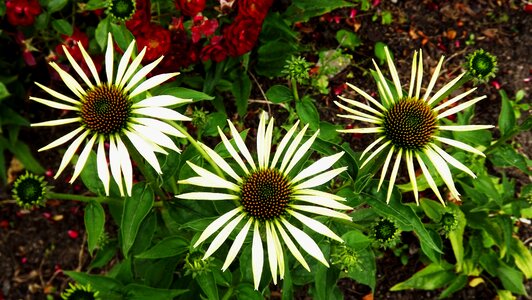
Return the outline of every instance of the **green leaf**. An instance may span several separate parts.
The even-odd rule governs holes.
[[[73,28],[71,24],[64,19],[57,19],[52,21],[52,27],[60,34],[71,36],[73,33]]]
[[[334,299],[335,289],[338,289],[336,282],[337,283],[339,272],[336,268],[329,268],[321,264],[316,267],[315,282],[314,287],[316,288],[312,294],[314,299],[323,300]],[[321,248],[324,253],[324,255],[328,255],[330,246],[326,245],[326,246]]]
[[[98,245],[99,240],[104,232],[105,218],[105,212],[101,204],[95,201],[90,201],[85,208],[85,213],[84,218],[85,226],[87,233],[87,241],[88,249],[91,254]]]
[[[372,240],[357,229],[354,229],[342,235],[342,240],[344,240],[345,244],[350,247],[353,251],[357,252],[366,248],[372,243]]]
[[[463,271],[464,257],[464,252],[463,237],[465,229],[466,223],[466,218],[464,214],[460,209],[460,208],[455,205],[449,205],[449,209],[450,209],[454,212],[456,220],[457,220],[457,224],[455,229],[449,233],[449,238],[455,256],[456,262],[455,266],[458,273]]]
[[[103,298],[108,295],[112,295],[116,297],[122,293],[123,285],[116,279],[100,275],[93,275],[79,272],[69,271],[64,271],[64,273],[78,283],[84,285],[90,284],[94,289],[100,292],[100,296],[103,299],[110,299],[108,298]]]
[[[522,273],[515,269],[510,267],[505,264],[501,262],[497,270],[496,274],[501,280],[503,287],[508,290],[514,293],[521,295],[527,295],[526,290],[523,283],[523,278]]]
[[[524,156],[515,149],[512,145],[508,144],[503,144],[492,151],[488,155],[489,160],[497,167],[515,167],[517,168],[526,174],[531,174],[530,170],[528,169],[527,160]]]
[[[110,19],[109,17],[100,21],[97,26],[95,32],[95,39],[97,43],[102,51],[107,48],[106,47],[110,24]]]
[[[350,268],[348,272],[349,277],[355,280],[359,283],[367,285],[374,291],[376,284],[376,260],[375,255],[370,247],[366,247],[366,248],[356,251],[358,262],[358,267]]]
[[[208,114],[207,117],[207,122],[205,126],[204,133],[205,136],[218,136],[218,127],[223,128],[225,127],[227,120],[227,116],[225,113],[221,112],[213,112],[215,113]]]
[[[45,170],[31,152],[31,150],[28,145],[23,142],[19,140],[14,143],[14,144],[10,146],[10,151],[17,157],[27,170],[36,174],[42,174]]]
[[[195,279],[202,290],[206,295],[208,300],[214,300],[219,299],[218,292],[218,291],[215,280],[214,275],[212,272],[202,272],[195,277]]]
[[[247,112],[248,102],[251,92],[251,81],[249,77],[245,71],[242,71],[237,78],[234,79],[232,86],[232,93],[235,97],[236,101],[237,111],[240,116],[244,116]]]
[[[152,188],[144,183],[139,183],[133,186],[132,195],[131,197],[126,197],[122,217],[120,228],[122,244],[122,251],[125,257],[128,258],[129,251],[133,244],[137,235],[141,223],[151,210],[154,201],[154,197]]]
[[[4,83],[0,82],[0,101],[8,97],[10,94],[7,88]]]
[[[90,0],[86,3],[85,10],[95,10],[99,9],[104,8],[107,6],[108,1],[104,0]]]
[[[98,249],[94,257],[89,266],[88,270],[90,271],[91,269],[100,268],[104,267],[115,255],[118,249],[118,247],[117,249],[118,244],[116,240],[112,240],[101,247],[103,248]]]
[[[266,93],[267,100],[268,100],[274,103],[282,103],[294,100],[293,96],[292,91],[287,87],[283,85],[274,85],[267,90]]]
[[[408,279],[391,287],[389,291],[397,291],[411,289],[434,290],[442,287],[450,283],[457,277],[451,270],[453,266],[449,264],[441,265],[434,263],[432,263],[416,273]]]
[[[97,160],[95,152],[91,151],[89,155],[85,165],[80,175],[82,181],[85,186],[92,192],[99,195],[105,195],[105,190],[103,184],[100,179],[97,172]]]
[[[511,249],[510,253],[514,260],[516,265],[524,274],[526,279],[532,278],[532,256],[529,249],[524,245],[522,241],[514,237],[513,236],[511,243]]]
[[[362,41],[359,36],[355,33],[354,32],[343,29],[340,30],[336,32],[336,38],[339,43],[342,47],[346,47],[350,49],[351,50],[355,50],[355,48],[361,45],[362,45]]]
[[[374,53],[375,55],[378,59],[380,64],[382,65],[386,60],[386,56],[384,48],[387,46],[385,43],[381,42],[376,42],[374,48]],[[390,51],[390,55],[392,59],[394,58],[392,53]]]
[[[189,241],[180,236],[170,236],[160,241],[155,245],[151,248],[144,252],[137,255],[136,254],[136,258],[149,259],[154,259],[170,257],[179,255],[187,251],[189,245]]]
[[[155,212],[151,211],[142,221],[138,230],[138,233],[135,239],[133,244],[129,250],[129,255],[134,256],[143,252],[149,248],[154,235],[157,228],[157,215]]]
[[[309,124],[310,129],[317,130],[319,127],[319,115],[318,111],[311,98],[305,97],[300,101],[296,101],[296,111],[298,116],[303,124]]]
[[[59,11],[70,1],[68,0],[50,0],[47,5],[48,9],[48,13],[52,14],[51,13]]]
[[[291,4],[287,9],[283,15],[284,19],[292,23],[297,22],[307,22],[310,18],[328,13],[336,9],[347,7],[351,7],[356,4],[341,0],[329,0],[325,1],[321,0],[293,0]]]
[[[125,291],[127,294],[127,300],[144,300],[148,299],[153,300],[166,300],[171,299],[187,292],[189,290],[164,289],[154,288],[139,284],[132,283],[126,286]]]
[[[268,42],[258,48],[258,61],[255,67],[257,74],[268,77],[274,77],[279,76],[285,65],[287,60],[294,54],[296,53],[296,43],[288,43],[285,41],[279,40]]]
[[[462,289],[467,285],[468,281],[468,276],[464,274],[461,274],[454,279],[444,291],[440,294],[439,299],[443,299],[448,297],[454,293]]]
[[[151,91],[153,95],[171,95],[179,98],[186,99],[190,99],[194,102],[206,100],[213,100],[214,97],[202,92],[187,88],[181,87],[162,87],[158,88],[156,87]]]
[[[499,94],[501,95],[502,105],[498,123],[500,132],[502,137],[506,135],[515,127],[516,123],[515,113],[509,98],[504,90],[499,90]]]
[[[236,289],[237,291],[236,293],[237,299],[242,300],[264,300],[264,298],[260,292],[255,290],[253,286],[254,285],[252,285],[248,283],[239,283]]]
[[[134,38],[134,37],[124,24],[119,25],[111,22],[110,24],[111,26],[111,31],[114,42],[117,43],[120,48],[124,51],[125,51],[131,42]]]
[[[423,210],[428,217],[433,221],[435,222],[439,222],[442,216],[442,215],[445,211],[445,209],[439,202],[424,198],[420,198],[420,205]]]

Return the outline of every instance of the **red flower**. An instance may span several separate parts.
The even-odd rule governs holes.
[[[19,25],[23,26],[27,26],[32,25],[35,21],[35,17],[41,13],[41,8],[38,0],[7,0],[6,5],[6,11],[7,19],[9,23],[15,26]]]
[[[164,55],[169,51],[170,47],[170,31],[156,24],[151,23],[144,26],[138,31],[136,35],[137,45],[139,51],[145,47],[147,47],[146,53],[142,61],[152,61]]]
[[[56,52],[60,57],[65,55],[63,48],[64,45],[68,51],[77,62],[83,61],[83,59],[78,43],[81,43],[86,50],[89,45],[89,40],[87,35],[83,32],[76,28],[75,27],[71,36],[62,35],[64,42],[56,46]]]
[[[205,17],[199,15],[195,17],[194,18],[194,24],[191,28],[192,41],[193,43],[197,43],[201,38],[203,36],[209,37],[209,36],[213,35],[218,27],[218,21],[215,19],[210,20]]]
[[[223,37],[221,36],[214,36],[211,40],[209,45],[206,45],[201,51],[200,56],[202,60],[202,61],[206,61],[210,59],[215,62],[220,62],[224,60],[227,56],[227,52],[223,45],[222,41]]]
[[[223,32],[224,45],[227,50],[229,55],[234,57],[236,56],[240,56],[250,51],[255,45],[259,35],[261,28],[261,23],[257,24],[255,20],[250,18],[242,17],[238,15],[233,23],[226,27]]]
[[[206,0],[175,0],[175,5],[177,9],[181,11],[183,15],[189,16],[193,17],[204,10],[206,5]]]
[[[269,9],[273,2],[273,0],[237,0],[238,8],[238,14],[244,16],[255,19],[257,23],[261,23],[267,15]]]
[[[139,30],[150,22],[151,16],[151,5],[150,0],[136,0],[136,11],[130,20],[126,21],[126,27],[133,33]]]

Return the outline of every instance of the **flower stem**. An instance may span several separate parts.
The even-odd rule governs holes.
[[[291,81],[292,90],[294,98],[296,101],[296,102],[300,100],[297,87],[297,83],[295,78],[292,78]]]
[[[115,203],[121,203],[123,202],[119,199],[110,197],[100,197],[86,196],[71,194],[59,193],[51,192],[47,192],[47,197],[51,199],[65,200],[69,200],[83,202],[88,202],[95,201],[101,203],[108,203],[106,204]]]

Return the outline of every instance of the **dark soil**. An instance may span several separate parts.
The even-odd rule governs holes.
[[[359,12],[360,28],[351,26],[344,22],[337,23],[317,17],[302,25],[309,29],[307,33],[302,33],[302,42],[311,44],[312,50],[320,50],[324,47],[336,48],[335,32],[339,29],[356,29],[364,44],[353,53],[354,65],[331,80],[330,86],[337,87],[348,81],[367,91],[377,89],[372,80],[361,71],[372,68],[373,46],[375,42],[382,41],[389,45],[395,55],[396,64],[403,83],[409,80],[411,56],[414,50],[423,48],[426,66],[435,67],[440,56],[446,56],[440,85],[461,72],[461,63],[466,55],[474,49],[482,48],[497,56],[499,61],[499,73],[492,83],[479,86],[476,95],[489,95],[482,105],[477,105],[475,122],[479,124],[496,124],[500,108],[499,88],[505,89],[510,97],[523,88],[528,96],[531,91],[532,63],[532,16],[523,11],[521,1],[410,1],[400,0],[395,4],[387,0],[367,13]],[[30,211],[21,210],[12,202],[8,186],[0,191],[0,299],[46,299],[46,295],[54,295],[56,299],[69,280],[60,270],[86,270],[90,259],[85,246],[83,204],[73,202],[49,200],[45,207]],[[403,281],[419,270],[421,266],[413,265],[415,258],[405,265],[390,251],[385,251],[378,261],[378,275],[377,288],[372,297],[368,287],[344,279],[338,284],[347,299],[437,299],[439,292],[423,291],[390,292],[389,288],[394,284]],[[497,295],[491,287],[484,284],[473,288],[468,287],[455,295],[454,299],[494,299]],[[317,97],[322,119],[341,124],[345,121],[337,119],[335,107],[332,103],[336,96],[332,91],[328,96]],[[41,147],[50,142],[50,136],[59,137],[60,132],[42,130],[40,135],[35,135],[35,130],[21,132],[21,138],[33,147]],[[57,149],[34,154],[47,169],[56,171],[61,157]],[[82,193],[83,189],[80,184],[68,185],[64,176],[56,180],[46,176],[56,192]],[[372,14],[381,10],[392,11],[394,22],[390,25],[383,25],[378,21],[371,21]],[[46,119],[41,106],[37,108],[26,102],[26,116],[33,122]],[[531,132],[519,135],[517,141],[528,156],[532,156]],[[363,138],[352,142],[354,148],[359,151],[370,141]],[[508,175],[516,177],[522,184],[530,180],[519,173],[510,171]],[[330,15],[349,16],[349,10],[337,10]],[[271,84],[266,80],[260,79],[262,87],[265,91]],[[472,33],[475,37],[473,45],[465,45]],[[530,228],[525,226],[523,236],[530,236]],[[353,73],[355,78],[346,79],[349,72]],[[252,94],[261,95],[255,89]],[[414,248],[412,256],[418,255]],[[494,137],[498,134],[495,128]]]

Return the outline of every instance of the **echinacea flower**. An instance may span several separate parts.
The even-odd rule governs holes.
[[[47,199],[46,195],[48,191],[48,188],[43,176],[36,175],[28,172],[24,173],[26,174],[20,176],[15,180],[12,191],[14,199],[19,206],[23,208],[28,209],[39,206],[43,206]]]
[[[306,233],[292,224],[294,220],[321,234],[343,243],[341,238],[326,226],[318,221],[307,216],[304,213],[351,220],[349,216],[336,210],[347,210],[352,208],[339,202],[346,199],[314,188],[330,181],[347,168],[343,167],[329,170],[342,156],[343,152],[322,158],[297,173],[294,168],[308,151],[317,136],[318,132],[300,146],[308,125],[296,135],[297,122],[286,134],[272,154],[273,117],[266,128],[266,114],[263,113],[259,123],[257,137],[257,158],[254,159],[234,126],[229,122],[230,129],[240,155],[218,127],[225,148],[240,168],[235,169],[213,150],[202,144],[202,147],[228,178],[226,179],[190,162],[188,164],[198,176],[179,181],[183,184],[188,184],[203,187],[228,190],[224,192],[194,192],[177,195],[179,199],[202,200],[231,200],[237,203],[237,207],[227,212],[211,223],[203,232],[194,245],[196,247],[208,238],[218,232],[204,255],[204,259],[210,257],[226,240],[231,233],[239,224],[243,224],[228,253],[222,270],[226,270],[238,254],[250,229],[253,233],[252,244],[252,269],[255,289],[258,289],[264,262],[262,237],[266,237],[266,245],[270,269],[274,283],[277,283],[277,271],[282,280],[285,270],[283,243],[305,269],[309,270],[309,266],[295,243],[300,245],[303,250],[326,266],[328,263],[316,242]]]
[[[472,93],[476,88],[471,89],[452,98],[438,105],[442,97],[466,74],[464,73],[445,85],[438,91],[431,95],[439,74],[443,61],[443,56],[439,62],[424,93],[420,94],[423,76],[422,52],[414,53],[411,77],[408,93],[404,95],[397,71],[387,48],[385,48],[386,56],[394,86],[390,87],[376,63],[374,62],[378,76],[377,84],[381,98],[380,103],[371,96],[355,86],[347,84],[377,108],[374,108],[367,104],[342,97],[338,97],[357,109],[352,108],[338,102],[334,102],[349,114],[339,116],[345,118],[371,123],[375,127],[346,129],[338,131],[349,133],[376,133],[379,137],[362,152],[361,159],[376,146],[381,145],[366,158],[361,167],[369,163],[377,154],[387,152],[378,187],[380,189],[395,152],[396,156],[392,167],[386,201],[389,202],[402,157],[405,159],[409,177],[417,204],[418,202],[418,189],[413,160],[417,161],[429,185],[441,202],[445,204],[426,163],[427,160],[432,164],[448,188],[455,199],[459,200],[459,194],[455,186],[448,164],[460,169],[475,178],[475,174],[467,167],[442,149],[438,144],[447,144],[478,155],[485,156],[482,152],[465,143],[441,136],[440,133],[446,131],[468,131],[492,128],[492,125],[439,125],[440,120],[465,109],[487,97],[485,96],[478,97],[446,110],[446,108]]]
[[[61,299],[66,300],[81,300],[79,299],[88,300],[100,300],[99,291],[94,291],[90,284],[83,285],[76,283],[75,284],[69,283],[69,288],[64,291],[61,295]]]
[[[30,99],[59,110],[74,111],[77,116],[71,118],[54,120],[33,124],[31,126],[52,126],[77,123],[77,128],[38,151],[44,151],[64,144],[76,137],[69,145],[64,155],[54,179],[58,177],[70,161],[81,144],[87,141],[77,160],[70,184],[79,176],[86,163],[93,146],[97,143],[97,167],[98,175],[104,185],[105,193],[109,196],[110,176],[107,158],[109,158],[111,174],[119,188],[121,195],[124,195],[123,181],[125,185],[127,194],[131,195],[133,180],[133,174],[129,151],[137,151],[158,173],[162,173],[155,152],[166,154],[164,147],[176,151],[180,151],[169,136],[185,137],[182,133],[164,121],[169,120],[190,120],[189,118],[167,107],[181,104],[191,101],[168,95],[160,95],[144,98],[143,94],[152,88],[175,76],[180,73],[168,73],[157,75],[142,81],[157,65],[163,57],[137,70],[146,52],[145,48],[130,62],[135,42],[131,42],[120,61],[117,70],[114,69],[114,54],[112,36],[109,34],[105,58],[106,82],[101,81],[94,63],[85,50],[82,44],[78,43],[81,52],[93,78],[92,82],[65,47],[64,51],[72,67],[83,81],[85,88],[71,75],[53,62],[49,63],[57,72],[66,85],[78,99],[71,97],[40,84],[35,83],[55,99],[49,100],[37,97],[30,97]],[[136,150],[126,148],[129,141]],[[108,154],[105,146],[107,142],[109,146]]]

